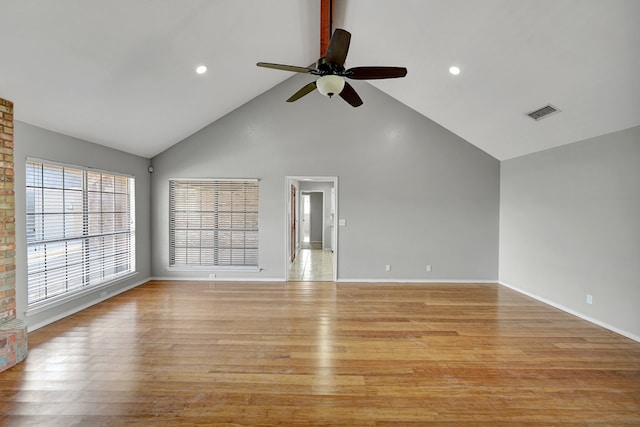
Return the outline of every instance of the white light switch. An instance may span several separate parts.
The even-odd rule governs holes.
[[[346,219],[339,219],[338,223],[340,227],[341,226],[346,226]]]

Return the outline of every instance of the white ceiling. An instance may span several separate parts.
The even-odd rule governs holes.
[[[0,0],[1,53],[0,58],[0,96],[15,102],[15,119],[150,158],[291,76],[286,72],[257,68],[257,61],[309,66],[319,55],[320,0],[20,0]],[[506,159],[640,125],[640,0],[336,0],[334,26],[348,29],[353,34],[346,66],[379,65],[407,66],[408,77],[370,83],[502,161]],[[562,111],[536,123],[524,114],[550,103]],[[198,63],[208,65],[209,71],[200,77],[193,70]],[[449,65],[460,65],[462,72],[457,78],[448,73]]]

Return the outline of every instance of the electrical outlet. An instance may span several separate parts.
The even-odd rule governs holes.
[[[593,298],[591,294],[587,294],[586,296],[586,300],[587,304],[593,304]]]
[[[212,279],[216,278],[216,274],[209,274],[209,278]]]
[[[107,295],[107,291],[104,291],[100,293],[100,297],[103,298],[105,298]]]
[[[390,271],[391,270],[391,266],[390,265],[386,265],[385,269],[387,270],[385,271]]]
[[[426,271],[429,272],[433,271],[432,270],[432,266],[431,265],[427,265],[426,267]]]

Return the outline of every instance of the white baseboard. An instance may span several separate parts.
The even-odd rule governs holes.
[[[498,280],[499,284],[527,296],[558,309],[594,324],[624,336],[640,343],[640,337],[627,331],[625,331],[601,321],[552,301],[509,284]]]
[[[405,279],[395,279],[391,278],[379,279],[364,279],[357,278],[353,279],[338,279],[336,283],[388,283],[425,284],[433,283],[454,284],[456,283],[469,284],[477,283],[482,284],[498,284],[497,280],[470,280],[466,279],[456,280],[449,280],[451,279],[441,280]]]
[[[214,282],[284,282],[287,280],[283,277],[279,278],[260,277],[262,278],[250,277],[219,277],[213,278],[191,277],[163,277],[159,276],[157,277],[153,277],[147,280],[168,281],[191,281]]]
[[[448,283],[452,284],[459,283],[474,284],[472,283],[487,284],[498,284],[497,280],[470,280],[466,279],[454,280],[433,280],[411,279],[395,279],[391,278],[385,279],[357,278],[355,279],[338,279],[335,283],[342,283],[346,284],[351,283],[412,283],[416,284],[433,283]],[[282,277],[270,278],[236,277],[199,278],[197,277],[163,277],[159,276],[150,278],[149,280],[168,281],[191,281],[220,282],[229,282],[233,281],[242,282],[287,282],[286,278]]]

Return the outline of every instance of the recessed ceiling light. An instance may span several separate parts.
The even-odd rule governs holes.
[[[200,65],[196,67],[196,72],[199,74],[203,74],[207,71],[207,67],[204,65]]]
[[[449,68],[449,72],[453,75],[459,75],[461,71],[462,70],[458,67],[456,66],[452,66]]]

